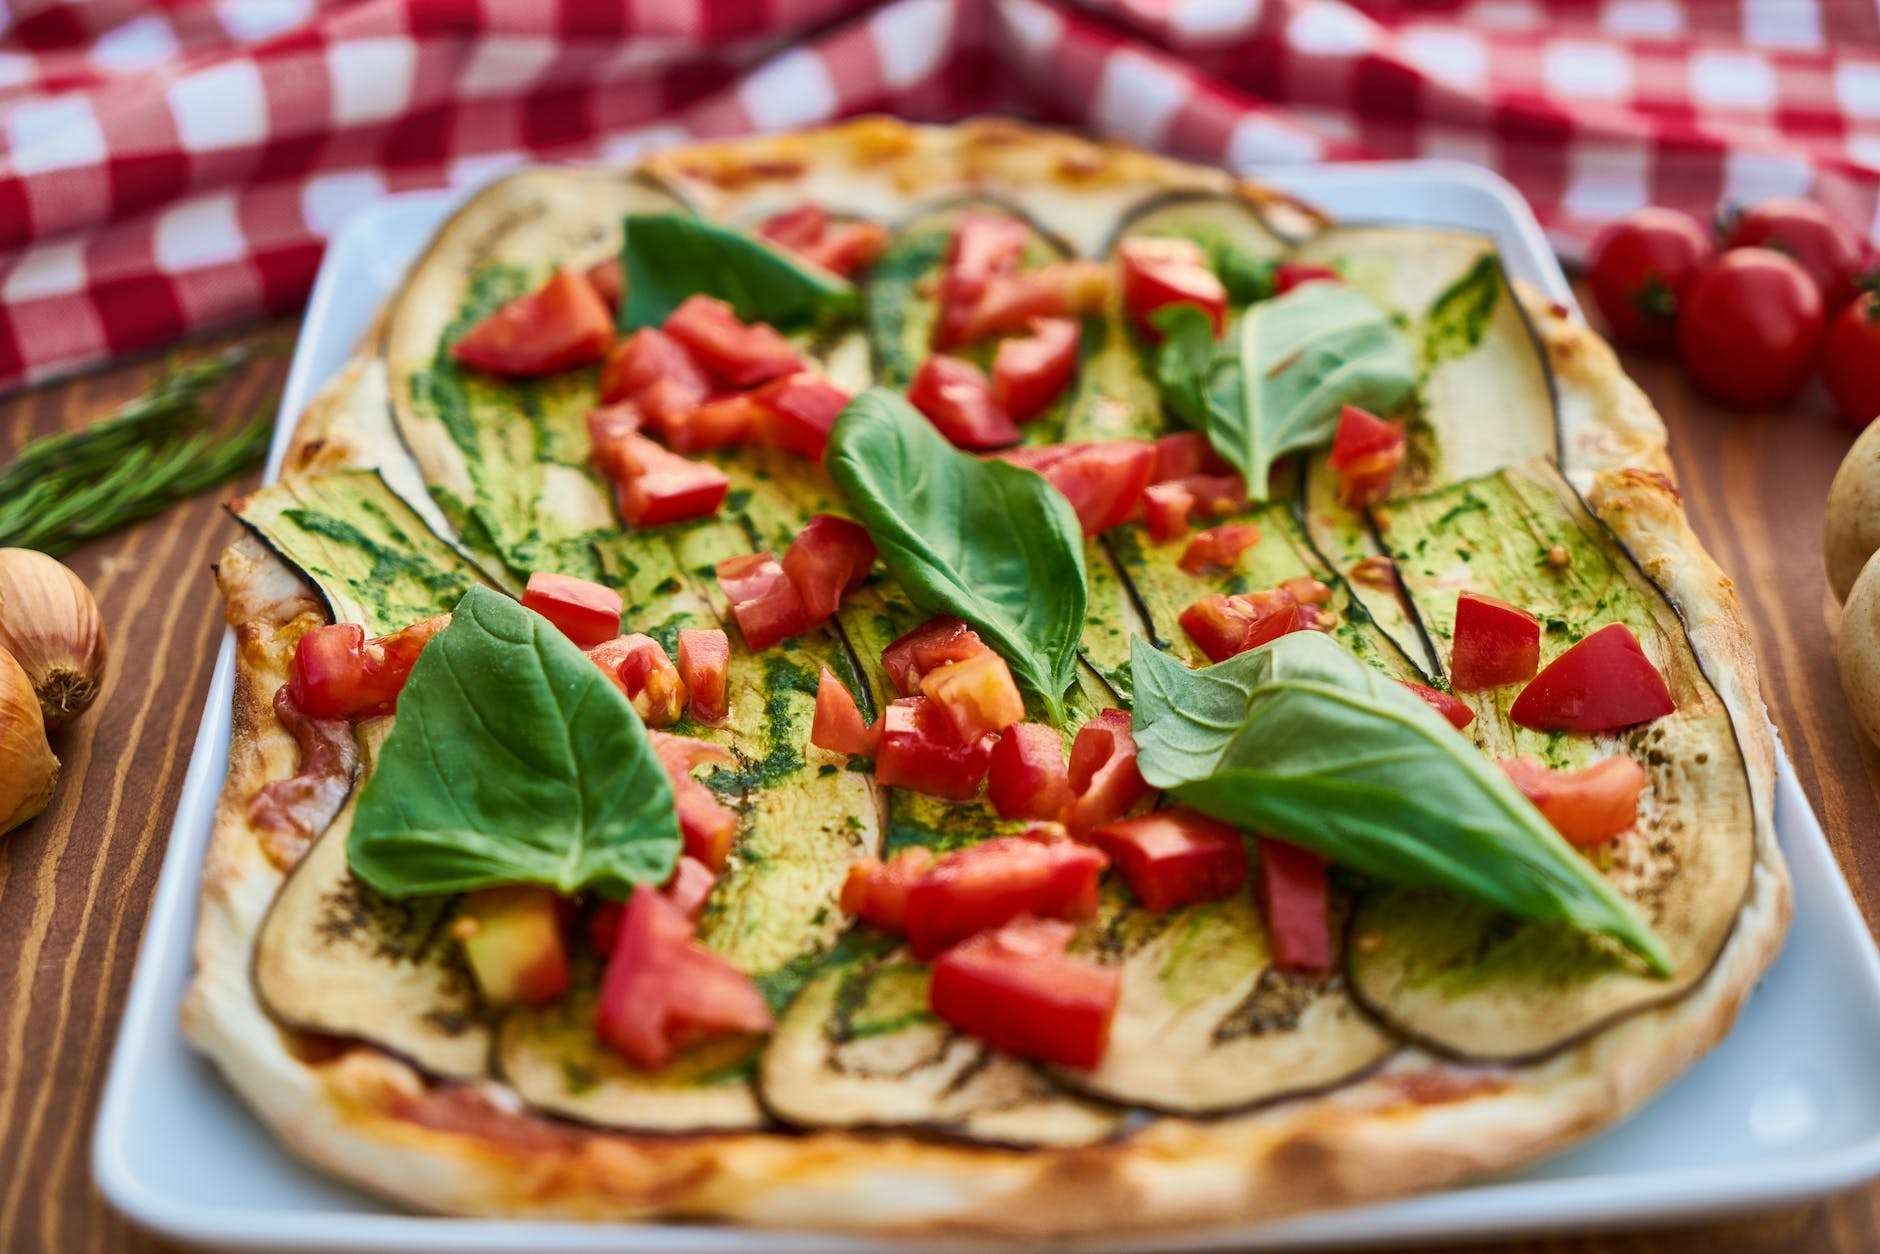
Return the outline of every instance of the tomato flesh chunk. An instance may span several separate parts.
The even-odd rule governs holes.
[[[1400,684],[1440,714],[1457,730],[1465,729],[1474,721],[1475,715],[1470,707],[1452,694],[1443,692],[1409,680],[1398,680]]]
[[[1170,807],[1100,826],[1091,832],[1089,839],[1109,856],[1140,905],[1158,912],[1200,902],[1219,900],[1237,893],[1246,882],[1249,865],[1244,841],[1237,828],[1184,807]]]
[[[934,965],[929,1004],[936,1015],[961,1030],[1011,1054],[1072,1067],[1092,1068],[1102,1060],[1120,993],[1120,972],[1065,952],[1075,928],[1061,921],[1026,919],[969,940],[944,953]]]
[[[540,289],[510,300],[464,333],[450,348],[453,359],[476,370],[512,377],[540,376],[600,361],[615,339],[612,314],[583,274],[569,267],[557,270]]]
[[[1178,563],[1182,570],[1193,575],[1230,570],[1236,565],[1242,553],[1259,542],[1261,530],[1255,523],[1236,523],[1218,526],[1199,533],[1185,547]]]
[[[295,706],[309,718],[325,720],[377,717],[391,713],[418,657],[429,640],[450,623],[448,614],[427,619],[388,635],[368,640],[360,624],[335,624],[312,629],[298,640],[286,687]]]
[[[757,228],[760,235],[812,263],[845,278],[872,264],[889,241],[887,229],[877,223],[862,221],[832,221],[820,206],[808,204],[769,217]]]
[[[710,375],[729,388],[747,389],[802,369],[804,364],[794,348],[775,329],[764,323],[743,323],[727,302],[696,293],[673,310],[663,326],[666,333],[687,348]]]
[[[1072,798],[1061,734],[1049,725],[1019,722],[1007,727],[990,752],[987,785],[989,799],[997,812],[1007,819],[1060,820]]]
[[[715,629],[681,629],[677,639],[677,662],[679,674],[688,694],[688,707],[691,717],[698,722],[711,725],[721,722],[728,716],[729,704],[728,684],[729,642],[725,632]]]
[[[1041,319],[1065,320],[1102,313],[1107,304],[1112,284],[1110,267],[1093,261],[1066,261],[992,278],[976,305],[958,322],[957,343],[972,343],[995,335],[1020,333]]]
[[[929,356],[918,368],[907,390],[907,401],[927,417],[937,430],[958,448],[975,451],[995,449],[1016,443],[1021,437],[1017,426],[995,397],[990,381],[979,367],[964,359],[937,353]]]
[[[522,599],[522,605],[545,618],[570,640],[586,650],[611,639],[619,633],[623,599],[618,592],[595,582],[550,572],[538,571],[529,576]]]
[[[610,480],[621,482],[631,477],[634,465],[627,447],[628,437],[638,435],[645,423],[645,415],[638,405],[630,400],[591,409],[586,415],[585,420],[590,443],[590,461],[598,471]]]
[[[882,665],[890,680],[902,695],[911,697],[919,693],[921,680],[929,671],[988,651],[988,647],[972,629],[959,618],[939,615],[892,641],[883,652]]]
[[[610,312],[618,309],[624,289],[624,273],[620,257],[614,256],[593,264],[585,272],[585,277],[605,306]]]
[[[1093,536],[1127,521],[1135,514],[1154,471],[1157,453],[1154,443],[1138,440],[1124,440],[1096,443],[1070,443],[1008,450],[998,455],[1000,459],[1037,471],[1071,503],[1085,536]]]
[[[1066,389],[1076,371],[1081,335],[1078,323],[1068,318],[1042,318],[1032,321],[1029,336],[1002,341],[995,354],[992,375],[994,397],[1014,420],[1021,423],[1045,410]]]
[[[707,901],[716,884],[716,875],[709,867],[689,855],[682,854],[676,862],[673,872],[661,889],[667,900],[695,925],[702,914]]]
[[[685,454],[744,445],[754,442],[769,417],[768,411],[751,394],[732,394],[669,412],[656,412],[647,399],[640,402],[659,433],[674,452]]]
[[[1639,799],[1647,780],[1643,767],[1631,757],[1617,755],[1576,771],[1554,771],[1535,759],[1523,757],[1505,760],[1500,764],[1504,772],[1568,842],[1578,847],[1593,847],[1619,836],[1636,824]]]
[[[1215,337],[1219,337],[1225,325],[1227,298],[1225,287],[1209,267],[1206,253],[1200,245],[1185,239],[1144,237],[1124,240],[1116,250],[1121,269],[1124,308],[1150,342],[1159,342],[1163,334],[1152,322],[1152,315],[1164,308],[1180,304],[1192,305],[1208,317]]]
[[[658,642],[643,634],[632,633],[587,649],[587,656],[616,684],[648,727],[665,727],[677,722],[685,711],[688,697],[687,688],[679,672]]]
[[[712,393],[712,383],[693,355],[676,339],[657,328],[640,328],[615,346],[607,357],[599,379],[599,393],[604,404],[638,398],[662,380],[674,389],[672,395],[674,404],[694,406],[703,402]]]
[[[1193,430],[1162,436],[1155,441],[1156,457],[1152,481],[1157,483],[1200,475],[1217,476],[1232,473],[1232,468],[1217,452],[1205,434]]]
[[[1402,424],[1386,421],[1354,405],[1346,404],[1342,409],[1328,461],[1337,478],[1337,497],[1341,504],[1354,508],[1362,508],[1383,501],[1407,450],[1407,441]]]
[[[715,872],[723,870],[737,831],[737,814],[721,803],[709,787],[691,775],[692,768],[705,763],[729,765],[733,760],[730,754],[716,745],[697,739],[652,730],[648,732],[656,754],[671,784],[685,852]]]
[[[1294,631],[1307,629],[1297,597],[1283,588],[1235,595],[1213,594],[1183,609],[1177,620],[1210,661],[1218,663]]]
[[[1331,970],[1333,958],[1329,911],[1329,893],[1325,860],[1308,850],[1267,836],[1259,840],[1261,898],[1274,964],[1279,969],[1321,973]]]
[[[920,693],[944,712],[960,739],[970,742],[999,733],[1023,719],[1025,712],[1023,699],[1004,659],[989,649],[966,659],[934,669],[921,677]]]
[[[947,800],[969,800],[976,795],[988,769],[990,746],[986,740],[964,741],[959,738],[946,714],[927,698],[919,696],[894,700],[883,713],[876,755],[876,781],[883,786],[900,787]]]
[[[1627,626],[1613,622],[1587,636],[1549,663],[1524,689],[1510,708],[1510,719],[1520,726],[1547,731],[1597,732],[1638,725],[1674,712],[1676,705],[1662,675],[1645,654],[1636,637]]]
[[[914,956],[927,961],[955,943],[1027,915],[1076,921],[1093,917],[1098,905],[1098,880],[1110,861],[1099,848],[1070,840],[1056,824],[1041,824],[1022,835],[995,838],[945,854],[908,889],[905,908],[905,931]]]
[[[825,453],[829,434],[839,414],[851,399],[850,394],[820,375],[809,371],[800,371],[767,383],[752,394],[752,398],[763,410],[766,416],[762,427],[766,440],[774,446],[811,460],[821,461]]]
[[[602,1041],[636,1067],[653,1071],[666,1065],[681,1047],[705,1036],[766,1032],[775,1024],[768,1005],[750,977],[692,939],[692,924],[683,911],[653,888],[637,886],[623,912],[601,985],[594,1026]]]
[[[1282,295],[1308,283],[1324,281],[1339,283],[1344,280],[1336,269],[1328,265],[1311,263],[1287,262],[1276,267],[1274,273],[1275,294]]]
[[[781,564],[808,613],[820,621],[836,612],[844,595],[865,580],[876,558],[876,548],[864,527],[850,520],[827,514],[813,516],[787,549]]]
[[[1504,600],[1464,591],[1458,596],[1452,645],[1450,685],[1457,691],[1475,691],[1524,681],[1534,676],[1539,665],[1540,624],[1532,615]]]
[[[962,213],[949,240],[938,295],[939,308],[932,346],[941,350],[963,343],[966,326],[994,277],[1015,272],[1032,231],[1025,223],[1009,215],[980,212]]]
[[[825,666],[820,672],[810,739],[812,744],[828,751],[854,755],[874,753],[879,739],[879,727],[866,724],[851,691]]]
[[[620,438],[617,455],[627,477],[618,484],[617,503],[622,517],[635,526],[653,526],[707,516],[717,511],[729,489],[728,477],[714,465],[686,459],[635,433]]]
[[[561,996],[569,986],[569,969],[557,898],[548,888],[510,884],[466,893],[452,929],[462,945],[464,955],[483,1000],[492,1007],[544,1004]]]
[[[748,649],[758,653],[780,641],[816,629],[823,620],[808,610],[781,563],[768,552],[726,558],[715,567],[717,581],[730,602],[731,612]]]
[[[1105,708],[1080,728],[1073,742],[1067,778],[1073,795],[1064,820],[1072,832],[1080,836],[1119,819],[1151,792],[1137,765],[1137,747],[1131,731],[1129,713]]]
[[[839,900],[843,910],[884,931],[900,934],[905,932],[908,890],[924,876],[934,863],[934,854],[924,846],[914,846],[897,852],[886,862],[870,857],[859,858],[850,868]]]

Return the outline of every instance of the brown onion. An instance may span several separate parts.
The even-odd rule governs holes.
[[[97,695],[106,667],[106,643],[102,622],[93,596],[76,574],[50,556],[25,548],[0,549],[0,648],[10,652],[29,678],[40,703],[46,730],[57,730],[88,707]]]
[[[0,648],[0,835],[40,814],[47,806],[59,775],[59,763],[48,745],[39,703],[27,674],[10,653]]]

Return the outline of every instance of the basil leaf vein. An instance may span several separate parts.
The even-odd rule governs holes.
[[[623,898],[635,884],[663,882],[681,848],[671,787],[633,706],[576,647],[545,621],[496,591],[473,587],[458,604],[451,623],[423,651],[399,700],[397,717],[359,801],[346,852],[355,876],[391,897],[458,892],[501,884],[541,884],[567,896],[586,889]]]
[[[680,214],[638,214],[625,217],[622,256],[625,292],[619,317],[622,331],[659,325],[685,298],[701,292],[727,301],[742,320],[767,322],[782,328],[860,313],[860,297],[851,283],[801,261],[747,233]]]
[[[1040,700],[1054,722],[1064,717],[1063,692],[1073,682],[1088,594],[1081,530],[1069,502],[1035,472],[994,459],[983,460],[957,451],[897,393],[878,388],[860,394],[844,411],[832,431],[826,464],[857,518],[869,532],[885,564],[914,604],[930,612],[956,615],[970,624],[1009,664],[1017,680]]]
[[[1567,843],[1492,763],[1420,700],[1321,633],[1294,633],[1220,664],[1197,670],[1137,639],[1131,663],[1135,686],[1134,732],[1144,779],[1205,813],[1245,828],[1278,836],[1380,880],[1463,893],[1523,918],[1562,923],[1611,936],[1637,951],[1656,974],[1671,973],[1663,946],[1622,895]]]

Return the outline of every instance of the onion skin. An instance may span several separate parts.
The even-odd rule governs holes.
[[[97,695],[105,672],[107,653],[102,620],[91,592],[75,573],[50,556],[28,549],[0,548],[0,649],[9,652],[28,676],[39,701],[46,730],[56,731],[89,707]]]
[[[0,835],[37,816],[46,808],[58,780],[60,766],[47,741],[39,702],[28,675],[11,654],[0,648]]]

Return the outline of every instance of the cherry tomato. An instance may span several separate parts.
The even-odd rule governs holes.
[[[1793,397],[1808,379],[1820,347],[1824,325],[1823,303],[1818,289],[1802,266],[1787,256],[1766,248],[1745,248],[1727,252],[1699,274],[1683,294],[1677,331],[1679,356],[1686,372],[1699,389],[1723,404],[1746,410],[1778,406]]]
[[[1594,241],[1589,254],[1589,278],[1595,301],[1616,339],[1627,346],[1663,351],[1673,347],[1679,299],[1692,278],[1713,256],[1712,244],[1696,220],[1677,210],[1646,207],[1608,226]]]
[[[1843,222],[1818,203],[1802,199],[1784,198],[1766,201],[1731,214],[1724,223],[1724,248],[1766,247],[1790,256],[1808,273],[1817,286],[1830,313],[1839,309],[1856,294],[1855,283],[1863,261],[1860,241]]]
[[[1864,426],[1880,414],[1880,293],[1869,292],[1845,306],[1830,324],[1823,349],[1822,376],[1841,418],[1856,426]]]

